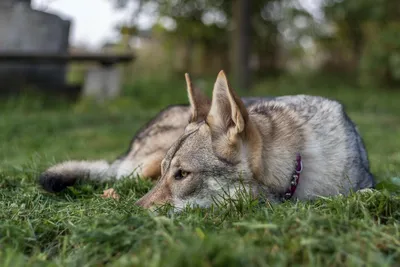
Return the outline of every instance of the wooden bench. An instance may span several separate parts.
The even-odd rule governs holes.
[[[93,96],[100,100],[117,96],[119,94],[121,87],[121,75],[116,65],[122,63],[128,63],[133,61],[134,57],[133,53],[110,54],[111,53],[76,53],[64,54],[48,53],[26,52],[0,52],[0,63],[8,62],[13,63],[42,64],[60,64],[65,65],[72,62],[93,63],[99,63],[95,66],[89,68],[85,76],[82,94],[85,96]]]

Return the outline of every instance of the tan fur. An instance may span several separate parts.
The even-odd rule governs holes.
[[[135,203],[145,208],[148,208],[154,205],[167,203],[171,201],[172,200],[172,196],[170,186],[171,183],[170,180],[164,180],[163,182],[158,184],[151,190],[151,194],[148,194],[140,199],[140,200]]]
[[[163,151],[160,151],[160,152],[152,154],[151,156],[147,158],[143,166],[141,176],[144,177],[150,178],[154,180],[158,178],[161,174],[161,172],[160,165],[162,160],[165,155],[166,154],[161,152]]]

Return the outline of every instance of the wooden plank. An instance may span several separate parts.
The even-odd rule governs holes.
[[[0,62],[13,62],[36,63],[63,64],[74,61],[77,62],[98,62],[103,65],[111,65],[119,63],[127,63],[132,61],[136,57],[131,53],[120,53],[116,54],[100,53],[70,53],[66,54],[54,53],[30,52],[0,52]]]

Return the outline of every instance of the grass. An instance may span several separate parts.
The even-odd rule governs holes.
[[[345,84],[315,80],[311,83],[287,77],[280,80],[262,82],[255,86],[254,95],[273,95],[302,93],[315,94],[336,98],[344,103],[351,117],[358,125],[368,148],[373,172],[377,176],[379,192],[323,199],[312,202],[290,202],[279,205],[260,204],[244,197],[239,202],[229,201],[218,209],[191,209],[178,214],[171,214],[167,206],[156,214],[135,207],[133,203],[152,187],[149,181],[127,179],[111,184],[84,184],[57,194],[44,193],[36,184],[37,175],[53,163],[68,159],[113,159],[125,151],[133,133],[166,104],[186,102],[183,81],[138,81],[126,88],[124,97],[101,106],[85,101],[72,105],[59,102],[44,106],[41,99],[30,98],[11,100],[1,103],[0,134],[0,199],[0,266],[231,266],[400,266],[400,202],[398,182],[400,175],[400,92],[355,88]],[[101,191],[112,186],[122,195],[120,201],[100,199]]]

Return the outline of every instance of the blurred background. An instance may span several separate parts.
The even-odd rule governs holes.
[[[311,94],[334,98],[344,103],[351,117],[359,126],[370,153],[373,171],[381,177],[397,177],[400,164],[400,89],[400,0],[144,0],[0,0],[0,109],[2,113],[0,120],[0,139],[8,141],[0,144],[0,167],[29,163],[36,172],[37,165],[72,158],[105,158],[111,160],[125,148],[131,135],[162,108],[172,104],[187,103],[184,73],[189,72],[195,84],[210,94],[218,72],[222,69],[226,71],[231,83],[240,95],[267,96],[290,94]]]
[[[249,91],[262,80],[292,75],[333,78],[340,80],[345,79],[357,87],[395,88],[400,86],[400,2],[395,0],[197,0],[34,0],[2,0],[0,6],[0,24],[0,52],[24,52],[51,53],[70,54],[88,52],[107,53],[111,57],[123,53],[132,53],[133,59],[119,67],[117,87],[126,87],[142,79],[165,80],[183,79],[184,72],[190,72],[193,76],[206,79],[213,77],[222,69],[228,72],[235,87],[240,90]],[[43,74],[43,79],[34,79],[32,86],[45,87],[62,87],[53,79],[58,75],[59,84],[66,82],[69,86],[66,91],[81,92],[80,86],[84,86],[90,67],[100,61],[93,60],[89,63],[71,59],[55,66],[18,60],[3,62],[0,55],[0,79],[10,78],[10,72],[5,75],[2,69],[25,63],[23,75],[19,69],[20,79],[27,80],[27,67],[31,68],[29,75],[38,77]],[[62,92],[61,89],[50,88],[50,91]]]
[[[139,74],[146,75],[161,68],[164,75],[181,74],[188,71],[199,76],[214,75],[222,68],[227,70],[234,78],[236,85],[242,89],[250,89],[257,80],[292,73],[316,72],[348,76],[361,86],[373,85],[381,87],[398,86],[400,81],[400,2],[396,0],[228,0],[170,0],[150,1],[120,0],[114,1],[116,9],[132,9],[132,15],[126,20],[121,22],[121,45],[130,44],[137,54],[136,66],[144,72]],[[141,28],[141,22],[151,17],[151,24]]]

